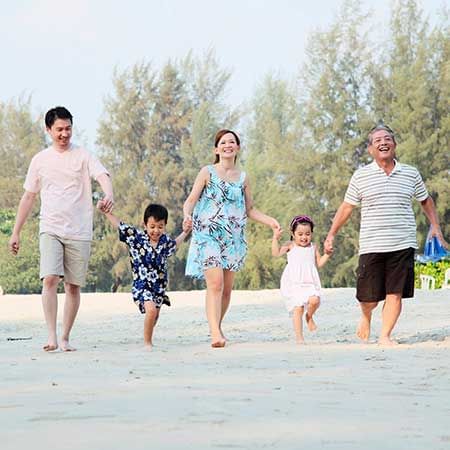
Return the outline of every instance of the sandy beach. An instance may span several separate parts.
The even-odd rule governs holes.
[[[39,296],[0,296],[0,433],[2,450],[9,450],[222,449],[330,449],[437,450],[450,449],[450,290],[417,291],[415,299],[407,299],[395,335],[401,344],[394,348],[382,348],[374,343],[380,329],[380,306],[374,316],[372,340],[368,345],[359,343],[354,333],[360,312],[352,289],[327,289],[317,316],[318,332],[305,334],[307,345],[299,346],[294,343],[292,327],[278,290],[235,291],[223,331],[231,342],[223,349],[210,349],[204,310],[204,292],[171,292],[172,307],[163,309],[155,334],[153,352],[144,351],[142,344],[142,318],[128,294],[83,294],[81,307],[72,335],[72,344],[78,348],[77,352],[48,354],[40,350],[47,337]]]

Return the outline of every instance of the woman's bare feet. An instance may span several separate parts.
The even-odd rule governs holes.
[[[317,326],[314,321],[312,316],[310,316],[308,312],[305,314],[305,318],[309,331],[313,332],[313,331],[317,330]]]
[[[366,343],[369,341],[370,333],[370,320],[368,320],[368,318],[363,315],[361,318],[357,328],[357,332],[356,333],[360,340],[361,340]]]
[[[211,339],[211,347],[216,348],[221,348],[225,347],[226,343],[226,339],[222,336],[224,335],[220,335],[218,336],[212,336]]]

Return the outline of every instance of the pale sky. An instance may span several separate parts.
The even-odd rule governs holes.
[[[73,113],[76,128],[82,130],[89,147],[93,150],[98,122],[103,110],[103,101],[106,95],[112,92],[112,76],[114,68],[124,69],[142,61],[150,62],[158,69],[169,59],[182,58],[191,50],[199,57],[209,48],[214,48],[221,67],[231,70],[232,77],[228,87],[227,98],[230,104],[240,103],[251,98],[257,86],[268,72],[275,72],[287,78],[295,77],[304,59],[304,50],[308,36],[316,29],[326,30],[342,2],[329,0],[126,0],[71,0],[15,0],[1,3],[0,12],[0,51],[2,66],[0,73],[0,101],[31,95],[34,113],[40,114],[57,105],[64,105]],[[391,0],[360,0],[365,9],[373,8],[378,23],[373,32],[387,28]],[[447,0],[421,0],[420,5],[432,19]]]

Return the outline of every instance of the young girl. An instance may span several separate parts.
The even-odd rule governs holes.
[[[303,314],[306,307],[305,319],[309,330],[313,331],[318,329],[312,317],[320,305],[321,285],[317,267],[322,267],[330,257],[329,253],[321,256],[315,244],[311,243],[314,225],[310,217],[301,215],[293,218],[290,226],[291,240],[280,247],[278,241],[281,235],[281,230],[274,230],[272,244],[272,255],[276,257],[287,254],[288,263],[283,272],[280,285],[281,292],[286,301],[287,310],[292,313],[296,342],[300,344],[304,343],[303,330]]]
[[[254,208],[248,179],[245,173],[236,168],[236,161],[240,148],[240,139],[234,131],[224,129],[218,132],[215,138],[215,163],[202,168],[196,178],[192,190],[184,204],[184,224],[189,227],[192,223],[192,237],[186,267],[186,275],[206,280],[206,313],[210,331],[212,347],[225,347],[226,340],[221,328],[222,322],[229,305],[235,274],[243,265],[247,249],[245,237],[245,229],[247,217],[266,225],[275,230],[280,228],[277,221]]]

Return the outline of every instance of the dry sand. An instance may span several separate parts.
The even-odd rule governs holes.
[[[254,449],[293,449],[435,450],[450,449],[450,290],[417,291],[415,300],[407,300],[395,333],[402,345],[388,349],[372,344],[360,344],[354,335],[359,313],[353,289],[328,289],[317,317],[319,329],[315,334],[306,333],[307,346],[294,345],[291,323],[277,291],[236,291],[224,329],[231,343],[224,349],[210,349],[203,306],[203,291],[171,293],[172,307],[163,309],[155,335],[153,352],[144,351],[142,345],[142,319],[128,294],[84,294],[79,315],[73,331],[72,344],[78,347],[78,352],[47,354],[40,350],[46,335],[39,296],[0,296],[0,449],[5,450],[29,450]],[[375,340],[380,330],[380,309],[374,315],[373,334]],[[10,340],[6,338],[32,338],[28,340]]]

